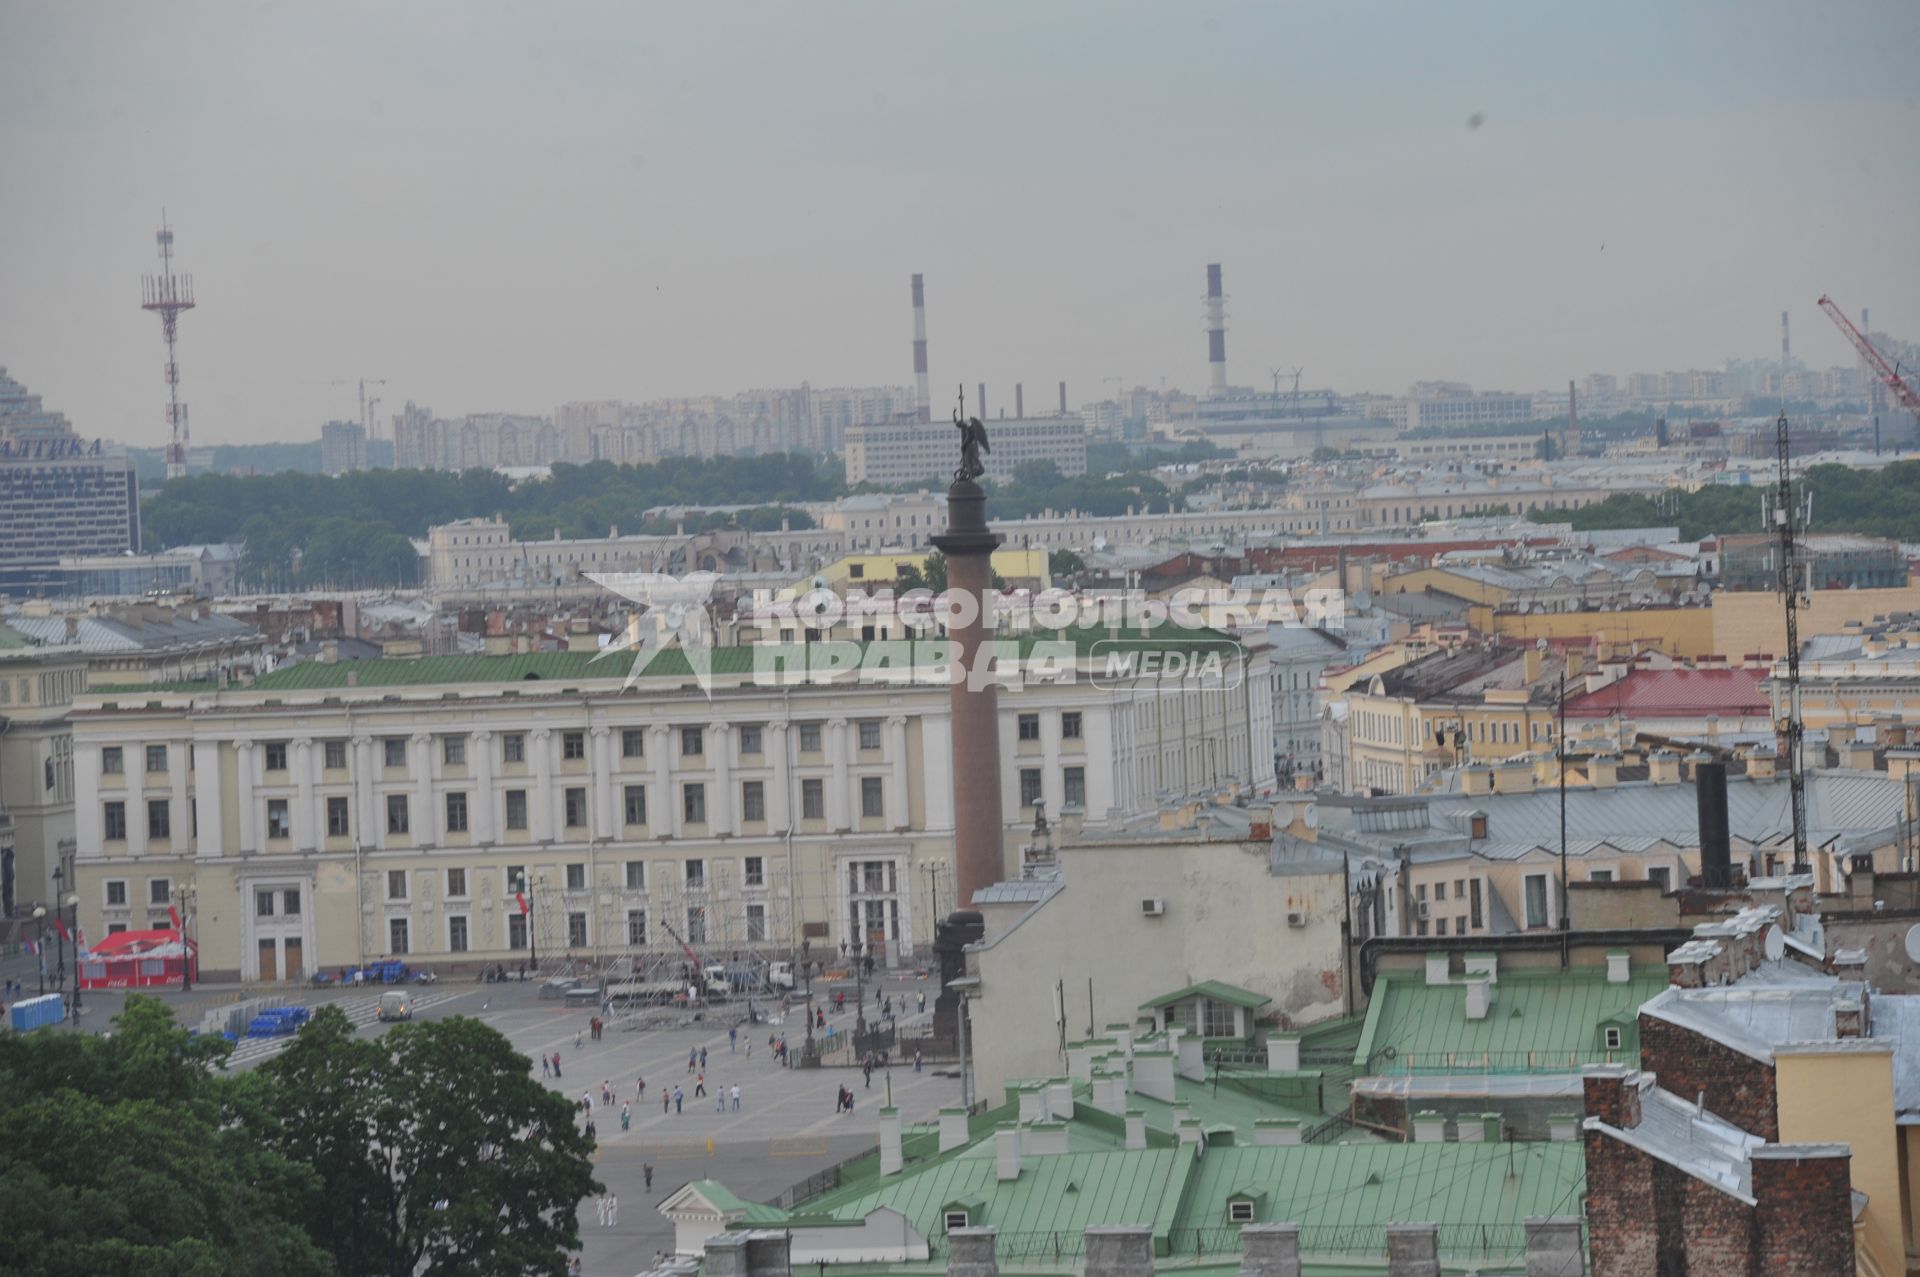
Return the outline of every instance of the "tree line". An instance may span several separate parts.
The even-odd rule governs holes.
[[[285,1052],[252,1071],[229,1077],[217,1072],[232,1044],[183,1032],[164,1003],[131,995],[110,1036],[53,1030],[0,1036],[0,1200],[7,1203],[8,1225],[0,1230],[0,1271],[38,1277],[171,1273],[208,1277],[397,1277],[560,1273],[579,1242],[576,1212],[581,1199],[600,1190],[573,1103],[537,1082],[527,1061],[494,1029],[465,1017],[400,1025],[375,1038],[361,1038],[337,1007],[320,1010]]]
[[[1833,464],[1810,467],[1795,488],[1801,499],[1812,496],[1812,532],[1851,532],[1909,542],[1920,541],[1920,461],[1898,461],[1878,469],[1861,469]],[[1681,539],[1691,541],[1711,536],[1770,531],[1762,522],[1762,489],[1771,485],[1709,485],[1694,491],[1670,490],[1654,497],[1638,494],[1620,494],[1579,510],[1538,510],[1530,516],[1537,522],[1571,523],[1576,531],[1678,525]]]

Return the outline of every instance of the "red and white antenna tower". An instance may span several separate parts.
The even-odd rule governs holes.
[[[179,399],[179,370],[176,355],[178,317],[181,312],[194,308],[192,277],[173,273],[173,232],[167,224],[163,209],[162,228],[155,234],[163,270],[157,275],[143,275],[143,309],[158,313],[161,317],[167,353],[164,375],[168,390],[167,421],[171,432],[165,455],[165,474],[168,479],[185,476],[187,469],[187,449],[189,437],[187,405]]]

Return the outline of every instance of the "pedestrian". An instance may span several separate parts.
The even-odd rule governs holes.
[[[683,1112],[683,1106],[684,1094],[682,1088],[676,1085],[673,1091],[673,1098],[676,1115]]]
[[[557,1079],[562,1077],[561,1062],[561,1055],[557,1050],[552,1057],[553,1071],[553,1076]]]
[[[917,992],[917,1008],[919,1012],[924,1012],[926,1008],[926,994],[924,989]]]
[[[920,1049],[916,1048],[914,1055],[913,1071],[919,1074],[922,1070],[922,1057]]]
[[[716,1086],[715,1092],[716,1104],[716,1112],[724,1112],[726,1107],[726,1088],[723,1086]]]
[[[601,1102],[603,1106],[611,1106],[613,1098],[609,1080],[603,1080]]]
[[[582,1105],[584,1110],[590,1113],[593,1107],[593,1103],[591,1091],[583,1092]]]
[[[603,1226],[607,1224],[608,1210],[608,1196],[604,1192],[598,1196],[596,1201],[598,1221]]]
[[[739,1085],[736,1083],[731,1086],[731,1095],[732,1109],[736,1112],[740,1110],[741,1090]]]
[[[623,1103],[620,1117],[621,1129],[624,1132],[630,1129],[631,1117],[631,1109],[629,1105]]]
[[[541,1065],[543,1078],[547,1078],[551,1076],[551,1064],[547,1056],[543,1053],[541,1057]]]
[[[695,1097],[704,1097],[706,1094],[706,1089],[704,1083],[704,1074],[703,1072],[696,1075],[696,1087],[694,1093]]]
[[[649,1163],[643,1163],[643,1172],[646,1191],[650,1193],[653,1179],[654,1167]]]
[[[695,1072],[698,1062],[698,1050],[691,1048],[686,1072]]]
[[[702,1070],[707,1066],[708,1058],[708,1052],[706,1047],[702,1046],[699,1050],[699,1063]]]
[[[636,1094],[636,1103],[644,1098],[646,1084],[644,1076],[637,1077]]]
[[[576,1052],[580,1051],[583,1046],[583,1034],[577,1030],[574,1041]]]
[[[607,1227],[617,1226],[617,1217],[619,1204],[617,1194],[612,1193],[608,1194],[608,1210]]]
[[[751,1052],[753,1048],[753,1043],[751,1039],[749,1039],[746,1048],[746,1057],[749,1062],[751,1058]]]
[[[729,1028],[729,1047],[731,1053],[737,1050],[738,1028],[735,1026]]]
[[[672,1101],[672,1091],[663,1087],[661,1093],[663,1109],[663,1115],[669,1111],[669,1107]]]
[[[595,1142],[597,1134],[595,1123],[589,1118],[585,1124],[585,1134],[589,1143]]]
[[[870,1089],[873,1070],[873,1061],[870,1055],[863,1062],[864,1085],[866,1089]]]
[[[820,1029],[824,1029],[824,1008],[816,1008],[816,1027]]]

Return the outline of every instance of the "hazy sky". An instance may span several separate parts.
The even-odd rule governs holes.
[[[546,413],[563,401],[911,381],[908,275],[926,273],[935,403],[982,379],[999,407],[1017,380],[1045,407],[1064,377],[1075,405],[1108,391],[1106,380],[1205,387],[1204,264],[1225,264],[1232,380],[1265,385],[1271,366],[1304,366],[1306,385],[1397,392],[1419,377],[1531,390],[1590,372],[1695,367],[1778,350],[1778,311],[1792,309],[1796,352],[1818,367],[1852,358],[1813,301],[1824,290],[1887,330],[1920,337],[1920,91],[1913,86],[1920,8],[1913,0],[1558,3],[884,3],[862,4],[94,3],[0,1],[0,362],[88,433],[156,444],[164,440],[159,322],[137,308],[163,204],[201,305],[182,320],[181,364],[197,442],[314,438],[323,419],[354,414],[352,377],[385,376],[383,416],[410,397],[445,415],[496,409]]]

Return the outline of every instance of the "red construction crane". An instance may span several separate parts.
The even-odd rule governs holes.
[[[1873,371],[1877,379],[1885,385],[1899,404],[1920,422],[1920,397],[1873,346],[1866,336],[1857,329],[1829,296],[1823,295],[1816,303],[1833,321]]]

